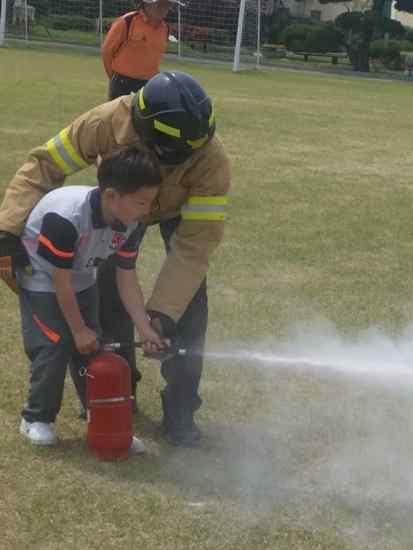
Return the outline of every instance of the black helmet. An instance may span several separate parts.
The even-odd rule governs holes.
[[[139,136],[143,138],[145,144],[155,151],[161,162],[165,164],[180,164],[189,158],[192,153],[201,147],[211,139],[215,131],[215,119],[211,102],[202,87],[188,74],[173,71],[171,72],[161,72],[149,80],[146,84],[135,96],[133,104],[133,124]]]

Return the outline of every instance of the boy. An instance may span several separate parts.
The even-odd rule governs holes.
[[[22,238],[33,269],[30,275],[25,271],[18,271],[19,293],[24,346],[31,363],[29,396],[22,413],[20,432],[36,445],[54,445],[58,441],[53,425],[61,406],[67,363],[70,367],[73,379],[83,404],[85,400],[85,381],[79,377],[79,368],[84,362],[83,356],[97,351],[99,331],[96,282],[96,266],[112,254],[116,254],[116,283],[123,303],[134,323],[146,353],[164,348],[164,342],[151,327],[145,311],[142,292],[136,279],[135,264],[139,246],[145,230],[140,220],[148,214],[157,195],[161,178],[158,161],[152,153],[129,149],[116,153],[102,161],[98,169],[98,187],[68,186],[49,192],[36,206],[28,218]],[[144,452],[143,442],[134,437],[131,452]]]

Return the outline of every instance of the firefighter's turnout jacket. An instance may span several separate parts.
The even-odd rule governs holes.
[[[161,269],[148,305],[149,309],[163,312],[176,320],[180,318],[206,275],[210,257],[222,238],[227,200],[226,195],[230,185],[230,170],[229,161],[218,137],[214,136],[210,142],[198,150],[183,164],[176,166],[162,166],[162,179],[159,198],[146,222],[151,223],[181,215],[182,219],[171,241],[171,249]],[[105,158],[115,151],[132,147],[143,148],[142,142],[134,129],[132,121],[132,104],[134,96],[130,94],[99,106],[82,115],[45,144],[32,150],[26,162],[18,171],[8,186],[0,212],[0,229],[19,235],[31,210],[45,193],[63,184],[66,177],[95,163],[99,156]]]

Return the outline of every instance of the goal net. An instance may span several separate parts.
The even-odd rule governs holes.
[[[167,52],[183,57],[202,58],[217,61],[233,61],[235,53],[238,57],[238,67],[243,63],[258,65],[260,61],[261,23],[262,16],[273,9],[274,0],[184,0],[185,6],[181,7],[174,5],[167,18],[170,30],[170,39]],[[46,41],[50,43],[63,43],[99,47],[108,29],[115,18],[136,8],[136,2],[132,0],[1,0],[2,10],[0,22],[0,46],[2,38],[1,31],[3,25],[3,35],[7,38],[17,38],[29,41]]]
[[[177,54],[186,57],[196,57],[215,60],[232,61],[234,56],[240,10],[240,6],[244,0],[189,0],[184,7],[172,11],[168,17],[171,33],[177,40]],[[242,46],[244,54],[254,60],[253,54],[257,51],[258,6],[259,0],[247,0],[244,12]]]

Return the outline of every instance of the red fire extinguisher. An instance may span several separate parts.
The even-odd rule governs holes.
[[[132,442],[133,433],[132,428],[132,406],[130,369],[126,360],[113,352],[103,351],[96,355],[89,363],[87,370],[87,418],[88,422],[87,437],[87,444],[92,453],[101,460],[110,460],[126,458]]]

